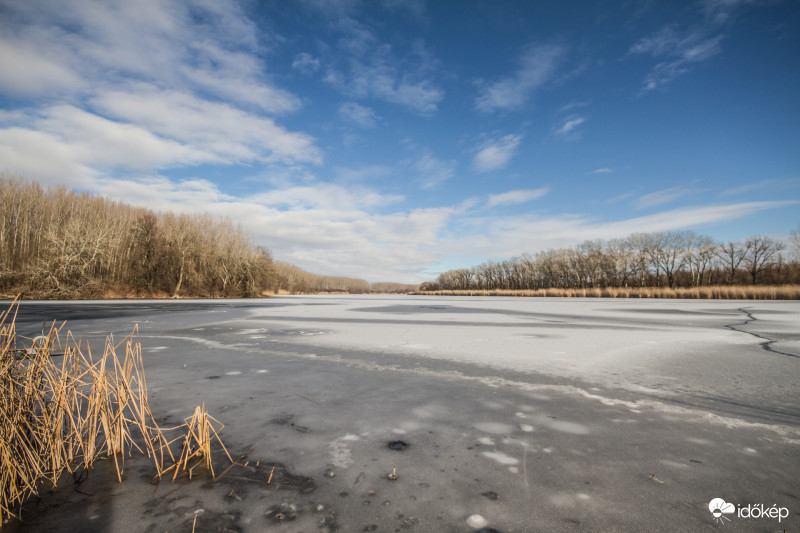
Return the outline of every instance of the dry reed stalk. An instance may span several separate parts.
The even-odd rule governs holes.
[[[784,285],[782,286],[715,286],[670,288],[664,287],[649,287],[561,288],[548,288],[519,290],[505,289],[480,289],[458,290],[418,291],[411,294],[442,296],[497,296],[520,297],[599,298],[641,298],[664,299],[735,299],[766,300],[800,300],[800,285]]]
[[[0,313],[0,516],[11,517],[15,508],[37,492],[42,481],[47,480],[55,486],[64,470],[72,473],[78,468],[89,469],[97,458],[104,453],[114,459],[118,480],[122,480],[125,453],[134,449],[153,458],[158,478],[178,465],[169,446],[181,437],[169,440],[164,432],[186,432],[184,439],[189,451],[197,443],[195,450],[182,458],[183,470],[194,457],[201,456],[211,474],[211,442],[215,437],[230,458],[213,424],[222,425],[208,414],[203,406],[183,425],[165,430],[158,426],[149,406],[140,342],[136,341],[137,329],[116,345],[111,336],[107,337],[103,355],[95,362],[88,343],[85,348],[67,331],[60,366],[52,360],[53,348],[63,346],[58,328],[53,325],[46,336],[39,339],[36,349],[18,349],[15,321],[18,308],[16,300],[6,311]],[[173,465],[167,469],[163,463],[168,456]],[[118,355],[118,350],[124,345],[125,355]]]
[[[193,470],[200,464],[204,464],[214,478],[211,449],[212,440],[216,439],[232,463],[234,462],[221,440],[213,424],[216,423],[221,430],[224,426],[208,414],[203,403],[201,406],[196,407],[193,416],[185,420],[186,433],[178,461],[162,473],[174,469],[172,481],[176,479],[180,472],[186,472],[191,480]],[[189,464],[196,458],[200,459],[192,465]]]

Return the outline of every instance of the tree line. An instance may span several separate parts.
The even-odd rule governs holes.
[[[411,292],[418,286],[388,282],[370,283],[362,279],[312,274],[288,263],[273,260],[269,250],[256,244],[249,233],[226,218],[218,218],[205,214],[162,213],[62,187],[50,188],[6,174],[0,174],[0,297],[20,294],[33,298],[93,298],[115,296],[253,297],[276,292],[301,293],[330,292],[362,293],[377,292]]]
[[[45,189],[38,184],[7,175],[0,175],[0,292],[9,295],[22,292],[26,297],[62,298],[87,298],[109,296],[196,296],[251,297],[275,288],[275,276],[270,252],[254,243],[251,235],[227,219],[203,215],[161,213],[61,187]]]
[[[418,285],[405,284],[393,282],[368,282],[362,279],[338,276],[327,276],[310,273],[294,265],[280,261],[275,261],[274,266],[277,286],[280,290],[292,293],[341,292],[354,294],[373,293],[405,293],[417,290]]]
[[[789,260],[784,254],[785,244],[767,236],[757,236],[741,241],[718,243],[711,238],[691,231],[676,232],[634,233],[626,238],[606,240],[588,240],[576,246],[553,249],[534,254],[526,254],[503,261],[489,261],[471,268],[450,270],[439,275],[435,281],[423,283],[420,290],[522,290],[621,287],[695,287],[717,285],[800,284],[800,261],[796,258]],[[800,255],[800,227],[791,234],[794,251]]]

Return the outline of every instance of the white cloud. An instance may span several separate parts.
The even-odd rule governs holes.
[[[330,57],[322,80],[351,98],[374,98],[405,107],[421,115],[428,116],[435,113],[445,93],[435,81],[439,75],[438,62],[426,47],[424,41],[418,40],[411,43],[410,52],[402,55],[390,45],[380,43],[379,34],[366,24],[358,20],[358,3],[349,1],[325,2],[306,0],[306,4],[323,14],[329,22],[341,35],[338,41],[338,53]],[[417,10],[413,3],[401,2],[413,13]],[[397,1],[385,5],[389,9],[397,8]]]
[[[473,161],[473,166],[476,172],[482,173],[497,170],[506,166],[515,153],[522,139],[522,135],[507,135],[499,139],[493,139],[485,143],[479,147]]]
[[[723,191],[721,194],[727,196],[748,193],[755,191],[778,191],[800,187],[800,178],[792,178],[790,179],[772,179],[756,181]]]
[[[426,62],[403,69],[404,63],[395,57],[391,46],[383,45],[374,50],[366,59],[352,58],[346,70],[329,69],[326,74],[325,81],[345,94],[359,98],[376,98],[408,108],[422,115],[430,115],[437,111],[439,102],[444,98],[444,93],[428,75]]]
[[[499,110],[508,110],[520,108],[526,103],[534,91],[549,81],[552,77],[565,52],[564,47],[553,45],[546,45],[542,46],[529,46],[523,53],[519,61],[519,66],[515,73],[508,77],[483,88],[475,102],[477,109],[484,112],[491,112]]]
[[[491,207],[507,205],[515,205],[524,203],[544,196],[549,192],[549,188],[540,188],[536,189],[524,189],[514,190],[503,193],[490,195],[486,204],[487,207]]]
[[[290,112],[299,108],[300,99],[273,84],[263,67],[270,36],[258,30],[236,2],[195,0],[178,3],[151,0],[135,4],[119,0],[100,2],[65,0],[59,3],[16,2],[4,4],[4,16],[0,18],[0,66],[3,70],[0,93],[38,97],[33,107],[0,114],[0,154],[6,170],[27,174],[46,183],[66,183],[80,187],[112,171],[150,175],[162,169],[205,164],[318,164],[323,157],[313,138],[305,133],[287,131],[266,114]]]
[[[222,49],[215,43],[204,42],[192,44],[193,52],[204,58],[202,62],[195,66],[183,64],[181,70],[186,79],[192,82],[200,89],[207,90],[225,99],[244,104],[255,105],[269,113],[282,113],[294,111],[301,107],[300,99],[286,91],[269,84],[260,73],[261,68],[258,59],[252,54]]]
[[[345,120],[366,129],[374,128],[379,118],[376,114],[373,109],[358,104],[353,102],[349,102],[341,105],[338,110],[339,115]]]
[[[456,168],[456,163],[454,160],[446,161],[436,158],[430,151],[425,150],[420,158],[414,165],[415,169],[419,174],[419,181],[423,189],[429,189],[437,187],[454,176]]]
[[[637,55],[649,55],[660,60],[645,77],[642,90],[646,92],[665,85],[679,76],[689,72],[693,66],[707,60],[721,53],[722,49],[721,44],[724,38],[718,23],[706,21],[681,32],[673,26],[666,26],[651,35],[641,39],[630,47],[629,53]]]
[[[393,168],[385,165],[369,165],[358,167],[336,167],[335,172],[337,181],[357,182],[364,181],[388,179],[393,173]]]
[[[574,135],[573,131],[587,120],[583,117],[577,117],[573,116],[566,119],[563,122],[554,132],[558,136],[566,136],[571,133]]]
[[[11,40],[0,38],[0,72],[4,73],[0,78],[0,91],[17,96],[32,96],[50,92],[56,87],[60,91],[71,92],[80,88],[84,85],[80,77],[68,67],[64,65],[64,53],[50,46],[43,50],[44,46],[38,45],[39,51],[33,47],[34,43],[22,41],[15,42]]]
[[[614,169],[607,167],[603,167],[594,170],[589,173],[594,174],[602,174],[613,173]]]
[[[305,52],[296,55],[292,65],[293,68],[305,74],[311,74],[319,70],[321,65],[320,60]]]
[[[644,195],[635,200],[634,205],[636,209],[643,209],[660,205],[672,202],[682,197],[694,194],[698,191],[697,190],[680,187],[672,187]]]
[[[359,209],[366,210],[399,202],[405,199],[400,195],[387,195],[362,187],[346,188],[342,186],[328,183],[317,183],[306,186],[298,186],[268,191],[251,195],[249,199],[263,205],[274,207],[278,207],[338,210],[348,210]]]

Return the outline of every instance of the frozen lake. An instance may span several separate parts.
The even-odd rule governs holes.
[[[128,480],[121,486],[105,475],[102,464],[80,487],[71,484],[25,508],[29,523],[8,530],[43,531],[72,528],[97,531],[128,531],[133,520],[145,531],[190,531],[196,515],[196,531],[474,531],[484,527],[504,531],[695,531],[719,527],[707,504],[716,497],[740,506],[763,504],[791,510],[789,518],[749,518],[726,514],[725,531],[796,530],[800,524],[800,310],[798,302],[538,299],[331,295],[282,297],[266,300],[22,303],[17,323],[20,334],[36,334],[44,320],[68,320],[67,327],[99,352],[106,332],[121,338],[138,324],[153,413],[177,424],[201,402],[226,426],[221,436],[232,455],[247,455],[250,469],[218,479],[155,487],[145,482],[150,464],[134,459],[127,463]],[[261,464],[279,464],[287,483],[267,485]],[[409,445],[400,451],[386,447],[391,440]],[[385,477],[396,467],[397,481]]]

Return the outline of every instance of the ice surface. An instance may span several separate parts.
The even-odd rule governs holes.
[[[108,462],[101,462],[82,484],[67,483],[25,510],[26,524],[10,524],[7,531],[80,530],[93,523],[106,532],[141,530],[191,531],[196,517],[197,531],[463,531],[488,527],[500,531],[699,531],[714,525],[707,503],[715,496],[742,504],[792,506],[800,497],[800,352],[797,347],[800,304],[793,302],[452,298],[330,295],[218,301],[23,303],[17,325],[24,336],[39,331],[43,320],[66,319],[73,333],[107,331],[119,340],[138,323],[152,410],[167,426],[182,422],[200,402],[225,426],[220,435],[239,464],[215,482],[199,474],[192,482],[148,484],[153,465],[145,459],[126,458],[126,483],[117,484]],[[779,525],[766,520],[726,524],[729,531],[798,529],[795,513]],[[90,337],[93,352],[102,352],[102,339],[96,333]],[[409,445],[400,451],[386,446],[400,438]],[[230,466],[218,457],[218,474]]]

